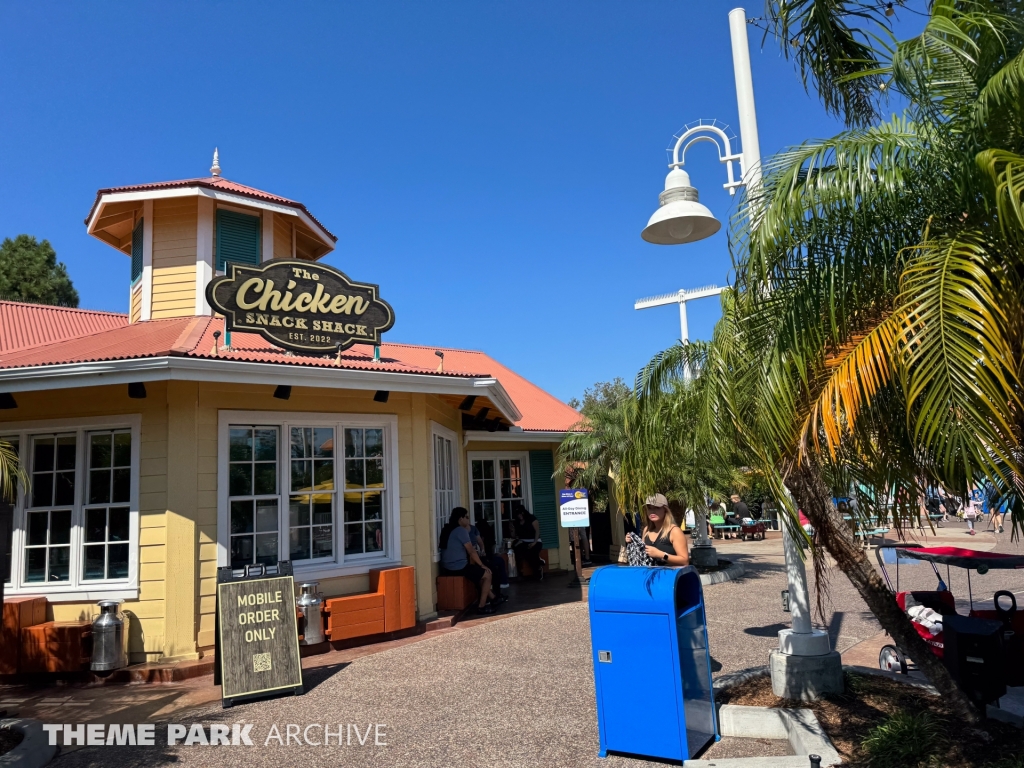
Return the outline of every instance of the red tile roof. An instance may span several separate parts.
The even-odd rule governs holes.
[[[224,336],[220,337],[216,354],[213,332],[223,330],[223,319],[200,316],[147,321],[128,324],[126,315],[60,309],[65,315],[64,336],[40,343],[0,349],[0,369],[170,356],[181,356],[331,368],[340,366],[335,356],[309,356],[287,353],[255,334],[233,332],[230,350],[223,348]],[[381,361],[374,362],[372,345],[355,345],[342,353],[340,367],[348,369],[468,378],[497,378],[523,416],[516,424],[524,430],[545,431],[567,431],[579,421],[580,415],[567,405],[488,356],[483,352],[385,342],[381,346]],[[5,333],[8,327],[28,327],[45,310],[53,311],[57,308],[0,301],[0,315]],[[444,371],[439,372],[436,351],[444,352]],[[95,316],[105,317],[110,325],[101,328]],[[5,305],[11,305],[7,315],[2,315]]]
[[[194,187],[200,187],[228,192],[242,196],[276,203],[301,210],[309,216],[332,240],[337,241],[337,237],[330,232],[302,203],[231,181],[222,177],[210,177],[140,184],[100,189],[85,221],[87,226],[103,195],[129,192]]]
[[[74,309],[62,307],[6,301],[0,301],[0,354],[41,344],[51,344],[58,341],[127,325],[128,317],[122,314]]]

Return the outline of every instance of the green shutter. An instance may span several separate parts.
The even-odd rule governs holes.
[[[143,219],[140,218],[132,232],[131,253],[131,283],[134,284],[141,277],[143,269]]]
[[[223,271],[227,263],[237,263],[255,265],[261,263],[260,252],[261,224],[259,216],[251,216],[224,209],[217,209],[216,240],[217,268]]]
[[[557,549],[559,545],[556,495],[555,486],[552,476],[554,471],[553,458],[551,450],[529,451],[533,514],[538,520],[545,549]]]

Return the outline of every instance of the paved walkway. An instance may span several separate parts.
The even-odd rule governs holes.
[[[351,651],[346,660],[306,669],[307,694],[222,710],[209,677],[182,684],[32,691],[10,687],[0,688],[0,706],[50,722],[79,723],[159,722],[155,747],[91,747],[67,749],[53,764],[57,768],[88,766],[158,766],[172,763],[202,766],[314,765],[378,766],[605,766],[650,765],[620,757],[598,761],[596,720],[586,604],[579,601],[500,619],[466,623],[444,632]],[[761,542],[716,541],[723,555],[746,564],[747,577],[705,589],[714,673],[719,674],[764,664],[789,616],[781,610],[780,591],[786,586],[780,540]],[[830,583],[832,604],[824,619],[837,649],[848,654],[877,637],[880,629],[844,577],[835,572]],[[167,723],[251,724],[256,748],[167,747],[164,735]],[[311,724],[356,725],[365,742],[361,747],[354,731],[343,746],[264,745],[274,725],[285,739],[289,724],[304,729]],[[928,544],[962,543],[1005,551],[1022,551],[1008,544],[1008,535],[967,537],[953,524]],[[665,680],[642,677],[642,638],[638,638],[637,714],[642,719],[645,686],[665,685]],[[975,593],[989,595],[1004,580],[989,580],[991,573],[973,582]],[[367,726],[380,723],[382,747],[365,736]],[[314,727],[308,734],[314,741],[322,731]]]

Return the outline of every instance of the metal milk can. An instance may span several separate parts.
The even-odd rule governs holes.
[[[297,599],[296,604],[299,608],[302,615],[304,628],[303,637],[299,642],[303,645],[314,645],[324,641],[323,621],[321,612],[323,601],[322,594],[316,591],[319,582],[313,581],[300,584],[301,593]]]
[[[90,668],[92,672],[104,675],[127,666],[128,660],[129,617],[119,611],[122,600],[102,600],[97,603],[101,611],[92,624],[92,632],[93,648]]]

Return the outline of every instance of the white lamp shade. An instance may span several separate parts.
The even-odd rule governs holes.
[[[697,190],[690,185],[689,176],[680,168],[674,168],[666,177],[665,190],[659,197],[660,206],[650,219],[646,227],[641,233],[644,240],[654,244],[682,244],[702,240],[718,232],[722,224],[715,218],[707,207],[699,203]]]
[[[645,241],[655,244],[681,244],[699,241],[715,234],[720,230],[721,224],[712,214],[708,208],[698,202],[678,200],[662,205],[651,217],[647,225],[641,234]]]

